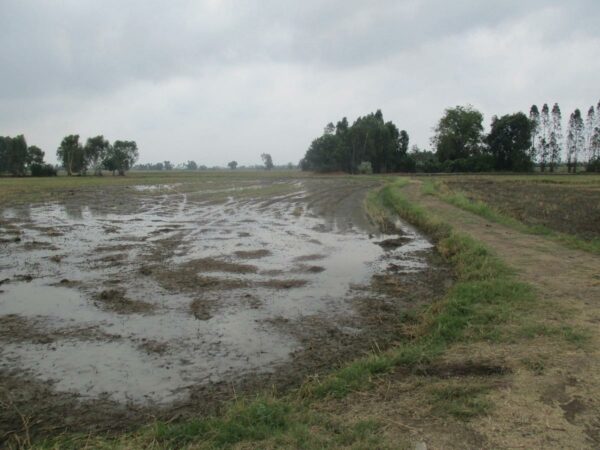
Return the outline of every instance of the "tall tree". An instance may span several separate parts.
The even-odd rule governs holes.
[[[537,105],[533,104],[531,108],[529,115],[529,119],[531,123],[531,142],[530,153],[529,151],[531,161],[534,163],[537,161],[538,153],[538,145],[537,139],[540,132],[540,114]]]
[[[274,166],[271,155],[267,153],[262,153],[261,155],[261,159],[262,159],[266,170],[271,170]]]
[[[515,114],[502,116],[501,118],[493,116],[490,133],[486,138],[490,153],[494,156],[495,170],[528,171],[532,169],[532,162],[528,151],[531,146],[531,135],[532,123],[524,113],[520,112]]]
[[[84,166],[84,157],[83,148],[79,142],[79,135],[67,135],[62,141],[60,146],[57,150],[57,157],[67,172],[70,177],[74,173],[81,171]]]
[[[545,170],[549,159],[550,149],[550,139],[551,129],[549,109],[548,105],[544,102],[540,116],[540,135],[539,152],[538,150],[539,158],[540,169],[543,173]]]
[[[577,172],[578,159],[584,150],[585,146],[585,131],[584,122],[580,110],[576,109],[571,115],[569,121],[567,139],[567,163],[568,171],[575,173]]]
[[[103,165],[106,169],[112,171],[114,176],[116,171],[121,176],[125,175],[125,172],[132,167],[139,156],[137,145],[135,141],[123,141],[117,140],[110,148],[104,160]]]
[[[15,176],[24,176],[26,172],[26,167],[28,163],[28,148],[24,135],[19,135],[13,138],[8,136],[4,137],[0,137],[0,172],[9,172]]]
[[[585,123],[586,145],[587,161],[594,161],[600,157],[600,111],[596,111],[593,106],[590,106]],[[600,106],[600,101],[597,105]]]
[[[480,154],[483,135],[483,115],[471,106],[458,106],[456,107],[447,109],[434,130],[434,135],[432,139],[432,144],[436,149],[437,158],[441,161],[454,160],[474,156]]]
[[[91,166],[95,175],[102,175],[102,162],[106,157],[110,149],[110,143],[101,134],[87,139],[84,149],[85,158],[87,165]]]
[[[237,161],[233,160],[234,161],[231,161],[227,164],[228,166],[231,170],[235,170],[236,169],[238,165]]]
[[[43,164],[44,160],[45,152],[38,147],[34,145],[28,147],[27,154],[27,165],[30,166],[33,164]]]
[[[562,133],[562,115],[559,106],[556,102],[552,109],[552,120],[550,138],[550,157],[549,161],[550,171],[554,172],[560,162],[560,158],[562,151],[563,134]]]

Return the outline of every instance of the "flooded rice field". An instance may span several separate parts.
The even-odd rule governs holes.
[[[430,241],[399,221],[393,234],[382,235],[366,216],[363,205],[366,193],[378,184],[339,177],[273,180],[234,180],[196,185],[178,184],[123,186],[66,193],[50,203],[4,206],[0,212],[0,385],[2,405],[0,428],[18,427],[19,415],[25,412],[41,427],[85,429],[124,426],[154,417],[175,417],[211,410],[234,392],[250,392],[272,386],[283,388],[299,384],[306,375],[324,372],[371,349],[388,345],[399,337],[398,317],[402,312],[428,302],[442,291],[449,276],[436,260]]]

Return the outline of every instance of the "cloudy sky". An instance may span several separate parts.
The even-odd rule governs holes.
[[[25,134],[29,143],[42,147],[52,162],[62,136],[76,132],[84,138],[101,133],[110,139],[134,139],[139,144],[142,162],[196,160],[199,164],[224,165],[233,158],[241,164],[258,164],[262,152],[272,153],[275,164],[299,161],[313,138],[320,134],[326,123],[347,116],[349,120],[381,108],[385,117],[410,133],[411,145],[428,146],[432,128],[446,107],[471,103],[485,114],[486,125],[493,116],[529,109],[532,103],[559,103],[566,117],[575,107],[586,108],[600,101],[600,1],[596,0],[452,0],[261,0],[162,0],[0,0],[0,135]]]

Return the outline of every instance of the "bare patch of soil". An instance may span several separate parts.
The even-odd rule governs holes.
[[[294,279],[274,279],[268,281],[258,282],[259,285],[267,288],[278,289],[286,289],[297,288],[302,287],[308,284],[308,280]]]
[[[190,309],[192,314],[196,319],[201,320],[209,320],[212,316],[211,312],[214,306],[211,302],[204,299],[195,299],[190,305]]]
[[[155,307],[149,303],[137,300],[132,300],[126,297],[124,289],[106,289],[97,294],[95,304],[102,309],[114,312],[120,314],[149,313],[154,311]]]
[[[186,263],[186,267],[192,270],[196,270],[199,272],[224,272],[241,274],[256,273],[258,269],[256,266],[245,264],[234,263],[213,258],[201,258]]]
[[[270,251],[266,249],[260,249],[256,250],[252,250],[244,251],[245,250],[236,251],[235,254],[238,258],[245,259],[256,259],[265,257],[271,255],[271,251]]]

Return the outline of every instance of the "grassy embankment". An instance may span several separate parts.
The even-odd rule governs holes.
[[[431,236],[441,254],[454,268],[456,281],[443,298],[418,313],[404,317],[404,340],[384,352],[378,351],[350,363],[328,375],[308,380],[297,390],[288,394],[268,393],[249,399],[237,399],[218,416],[177,423],[155,423],[136,431],[116,437],[66,435],[34,445],[41,448],[70,447],[78,448],[84,445],[96,448],[179,448],[189,446],[196,448],[218,448],[236,446],[247,448],[340,448],[397,448],[403,444],[409,445],[411,437],[408,432],[404,440],[388,440],[385,421],[376,417],[359,417],[352,421],[344,420],[342,411],[329,407],[341,399],[374,389],[382,383],[394,383],[397,378],[390,375],[399,372],[417,379],[412,394],[419,398],[419,403],[430,405],[428,413],[431,417],[445,417],[449,420],[466,421],[493,409],[485,394],[494,388],[494,384],[479,380],[467,379],[449,383],[430,383],[431,378],[425,376],[430,368],[439,363],[447,351],[456,345],[467,346],[481,341],[502,342],[508,339],[527,339],[527,330],[535,326],[535,299],[531,288],[517,280],[511,270],[485,248],[467,236],[459,234],[418,206],[408,202],[401,192],[406,179],[387,184],[368,198],[368,209],[373,217],[385,221],[388,216],[398,214]],[[560,338],[569,336],[569,330],[549,330],[549,334]],[[402,398],[398,398],[398,409],[402,409]]]
[[[524,233],[543,236],[564,244],[570,248],[591,252],[596,254],[600,254],[600,238],[586,240],[572,234],[563,233],[549,228],[543,225],[529,225],[516,219],[483,201],[470,199],[465,193],[453,190],[441,180],[436,181],[428,180],[422,184],[422,193],[429,195],[434,195],[446,202],[457,207],[483,217],[488,220],[507,226]],[[565,185],[573,182],[573,177],[562,177],[558,179],[546,177],[541,177],[534,182],[560,184]],[[594,181],[590,176],[590,182]]]

